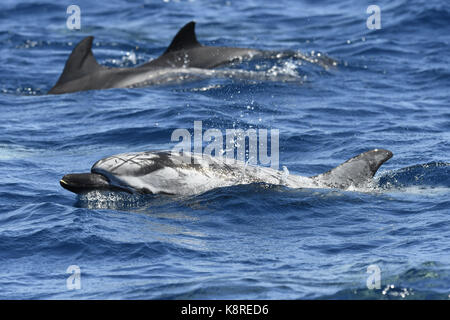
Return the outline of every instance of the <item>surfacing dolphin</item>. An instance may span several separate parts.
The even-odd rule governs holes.
[[[276,185],[282,185],[292,188],[332,188],[347,189],[352,186],[357,187],[363,187],[368,185],[381,165],[393,156],[391,151],[380,149],[375,149],[363,153],[350,159],[332,170],[313,177],[304,177],[290,174],[269,168],[247,165],[243,162],[225,158],[204,156],[187,153],[181,154],[168,151],[118,154],[98,161],[91,167],[91,173],[78,173],[65,175],[60,181],[62,187],[77,194],[81,194],[93,191],[124,191],[129,193],[187,195],[197,195],[216,188],[253,183],[264,183]]]
[[[93,36],[87,37],[77,44],[67,61],[60,77],[57,82],[47,94],[58,94],[89,90],[93,90],[113,88],[126,88],[143,86],[151,84],[155,76],[161,76],[161,74],[173,72],[174,69],[189,68],[211,69],[238,60],[249,59],[256,55],[262,55],[264,51],[243,48],[204,46],[198,42],[195,33],[195,21],[186,24],[175,36],[170,45],[160,57],[134,68],[115,68],[99,65],[92,52]]]

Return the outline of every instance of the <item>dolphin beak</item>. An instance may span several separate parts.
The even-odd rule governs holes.
[[[87,192],[95,190],[102,190],[109,189],[110,184],[108,179],[102,175],[93,173],[75,173],[65,175],[60,181],[60,185],[65,189],[78,194]]]

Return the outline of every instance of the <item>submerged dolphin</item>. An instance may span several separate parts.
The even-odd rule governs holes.
[[[99,65],[91,51],[93,36],[87,37],[77,44],[67,61],[62,74],[56,84],[50,89],[49,94],[58,94],[89,90],[115,88],[125,88],[143,86],[151,83],[154,76],[163,73],[171,72],[176,68],[194,68],[209,69],[238,60],[249,58],[263,53],[263,51],[243,48],[203,46],[197,40],[195,33],[195,22],[192,21],[185,25],[176,35],[163,55],[153,60],[134,68],[113,68]]]
[[[391,151],[380,149],[374,149],[354,157],[328,172],[312,177],[306,177],[291,175],[285,172],[263,167],[252,166],[236,160],[216,157],[203,156],[189,153],[179,154],[168,151],[156,152],[127,153],[113,156],[98,161],[91,167],[91,173],[78,173],[65,175],[60,181],[61,187],[78,194],[97,190],[116,191],[123,191],[133,193],[154,194],[191,195],[200,194],[216,188],[243,184],[258,183],[265,183],[277,185],[282,185],[293,188],[334,188],[347,189],[352,186],[357,187],[363,187],[369,183],[381,165],[393,156]]]

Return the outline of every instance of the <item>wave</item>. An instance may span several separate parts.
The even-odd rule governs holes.
[[[416,267],[408,269],[398,275],[392,275],[384,279],[381,276],[381,284],[380,288],[369,289],[365,287],[350,288],[338,291],[334,294],[319,297],[318,299],[351,299],[370,300],[374,299],[389,300],[423,300],[427,299],[442,300],[446,300],[450,299],[450,295],[448,291],[448,284],[450,280],[450,273],[447,267],[438,262],[428,261]]]
[[[419,164],[383,173],[378,179],[379,188],[385,190],[402,190],[409,189],[413,191],[414,187],[425,189],[426,188],[446,189],[450,188],[450,163],[442,162],[432,162],[424,164]]]

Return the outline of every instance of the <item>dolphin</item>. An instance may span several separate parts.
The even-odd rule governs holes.
[[[264,51],[243,48],[205,46],[198,42],[195,33],[195,22],[191,21],[181,28],[163,54],[157,58],[134,68],[114,68],[100,65],[96,60],[92,52],[93,36],[85,37],[73,50],[66,63],[63,71],[56,84],[49,90],[48,94],[58,94],[89,90],[95,90],[113,88],[126,88],[143,86],[151,84],[155,76],[167,73],[175,73],[181,69],[191,68],[210,69],[232,62],[251,58],[258,55],[262,55]]]
[[[91,191],[122,191],[130,193],[145,194],[196,195],[216,188],[253,183],[262,183],[286,186],[292,188],[332,188],[345,189],[368,186],[379,167],[393,156],[392,152],[384,149],[375,149],[360,154],[348,160],[330,171],[311,177],[306,177],[289,174],[287,170],[281,171],[264,167],[248,165],[242,161],[220,157],[215,157],[192,153],[180,153],[169,151],[164,151],[128,153],[111,156],[97,161],[92,167],[90,173],[81,173],[67,174],[59,181],[62,187],[72,192],[79,194],[87,193]]]

